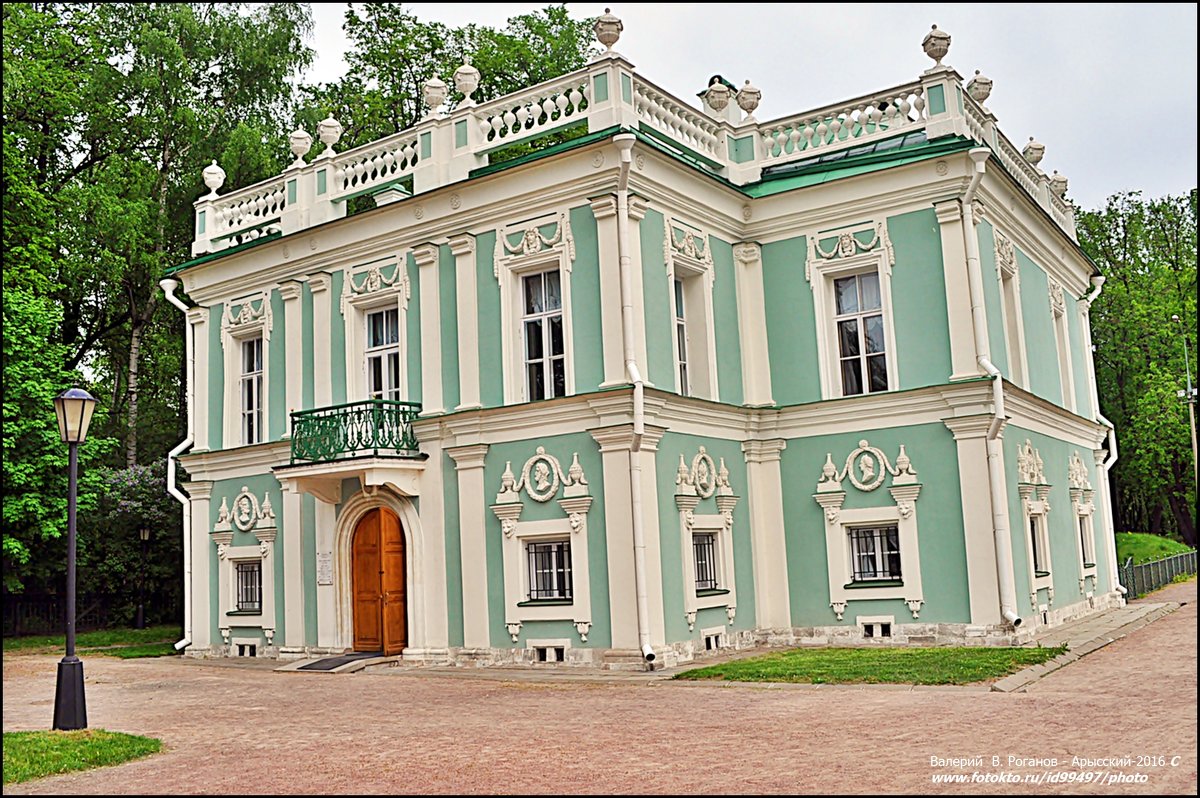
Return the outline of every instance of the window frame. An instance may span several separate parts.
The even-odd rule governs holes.
[[[889,391],[890,386],[879,390],[871,390],[871,358],[883,359],[886,379],[889,357],[888,338],[881,295],[879,308],[863,308],[863,278],[874,275],[881,290],[881,282],[877,271],[868,270],[832,277],[834,300],[833,333],[837,358],[836,371],[837,384],[843,396],[862,396]],[[852,311],[839,312],[837,305],[837,284],[846,280],[854,280],[857,308]],[[876,317],[880,319],[884,339],[882,351],[877,352],[867,352],[867,320]],[[841,326],[852,320],[855,324],[855,332],[858,343],[859,354],[846,356],[841,349]],[[843,373],[844,364],[852,359],[855,363],[862,390],[850,393],[846,391]]]
[[[1054,566],[1051,545],[1049,517],[1050,506],[1048,501],[1051,485],[1038,483],[1018,483],[1018,491],[1022,504],[1022,527],[1021,536],[1024,541],[1031,610],[1041,611],[1054,602]],[[1045,561],[1035,563],[1044,567],[1039,569],[1035,565],[1034,537],[1038,542],[1038,554],[1044,553]],[[1047,605],[1041,604],[1038,599],[1038,591],[1047,590]]]
[[[270,443],[270,394],[271,372],[270,342],[273,319],[271,308],[272,288],[255,295],[247,296],[225,302],[221,338],[224,367],[224,380],[222,420],[222,441],[224,449]],[[244,437],[243,409],[243,344],[255,338],[261,339],[261,384],[259,389],[260,411],[260,438],[248,443]],[[235,304],[239,309],[237,316],[232,315]]]
[[[534,605],[551,602],[562,604],[573,603],[575,594],[574,581],[574,571],[572,567],[572,542],[569,533],[555,537],[536,537],[528,536],[522,542],[524,570],[522,576],[522,583],[525,588],[525,599],[522,604]],[[534,596],[535,589],[534,582],[535,549],[543,547],[561,547],[566,549],[557,549],[557,553],[565,550],[566,554],[565,559],[556,553],[557,567],[547,572],[557,576],[565,571],[565,595],[541,596]]]
[[[1008,364],[1007,378],[1016,385],[1028,389],[1028,366],[1022,307],[1020,272],[1015,246],[1010,239],[996,230],[994,236],[996,270],[999,292],[1001,318]]]
[[[525,401],[540,401],[562,397],[554,394],[554,362],[560,359],[563,365],[563,396],[569,395],[567,378],[568,364],[566,340],[566,315],[562,271],[558,268],[523,271],[519,276],[518,284],[520,289],[520,359]],[[532,312],[526,309],[527,284],[533,278],[538,278],[543,302],[543,310]],[[529,360],[529,341],[528,332],[531,322],[540,324],[541,350],[542,356],[535,360]],[[551,274],[557,274],[559,278],[559,306],[554,309],[547,309],[545,300],[549,295],[546,276]],[[543,374],[543,396],[535,397],[530,377],[530,368],[536,363]],[[555,318],[559,318],[564,350],[560,354],[554,354],[552,344],[553,340],[552,323]]]
[[[681,395],[717,401],[719,397],[719,384],[716,353],[715,315],[713,293],[715,270],[711,253],[711,238],[696,227],[664,214],[664,260],[668,298],[667,313],[671,320],[670,338],[674,368],[672,379],[675,392]],[[681,281],[685,316],[683,320],[687,349],[682,364],[677,326],[679,322],[675,283]],[[681,384],[681,367],[685,363],[687,371],[687,388]]]
[[[367,395],[368,399],[379,399],[391,401],[402,401],[401,376],[403,360],[399,341],[400,312],[398,307],[383,306],[378,308],[368,308],[364,314],[365,331],[364,362]],[[371,329],[373,316],[383,314],[383,327],[385,342],[375,346],[371,345],[372,334]],[[381,361],[380,376],[387,385],[381,388],[377,397],[373,381],[373,372],[372,363],[375,359]],[[387,323],[389,314],[395,314],[396,336],[395,341],[387,341]],[[395,381],[393,386],[388,378],[391,367],[391,357],[394,353],[395,359]]]
[[[265,437],[263,426],[265,413],[264,409],[263,390],[265,379],[264,341],[261,335],[243,337],[238,340],[239,370],[238,386],[239,422],[239,444],[244,445],[252,445],[263,442]],[[257,370],[246,371],[247,349],[257,344]],[[256,401],[249,408],[247,400],[248,388]]]
[[[1061,395],[1061,406],[1071,412],[1076,411],[1076,395],[1067,310],[1067,301],[1063,287],[1052,277],[1048,277],[1049,300],[1052,320],[1055,334],[1056,356],[1059,368]]]
[[[402,254],[382,261],[376,261],[344,270],[340,308],[343,315],[345,328],[345,354],[347,389],[347,401],[365,401],[371,398],[370,379],[368,370],[369,316],[373,313],[395,309],[397,313],[399,365],[398,379],[400,401],[407,401],[409,397],[407,314],[411,294],[408,255]],[[383,277],[383,270],[395,267],[390,278]],[[372,282],[373,272],[378,274],[378,282]]]
[[[246,614],[261,615],[263,603],[263,581],[262,577],[263,565],[261,557],[254,559],[242,559],[233,561],[234,587],[234,608],[240,614]],[[257,600],[254,607],[243,606],[244,601],[243,590],[243,574],[248,572],[244,566],[254,566],[253,572],[257,576],[252,587],[257,593]]]

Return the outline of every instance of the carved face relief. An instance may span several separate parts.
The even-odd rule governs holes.
[[[235,501],[235,524],[244,531],[253,526],[254,520],[254,516],[252,500],[248,495],[244,494]]]
[[[851,233],[846,232],[839,235],[838,250],[838,254],[842,257],[847,257],[855,254],[856,244],[854,237]]]
[[[870,455],[864,453],[860,458],[858,465],[864,482],[869,482],[875,478],[875,464]]]
[[[545,491],[550,487],[549,472],[549,466],[543,461],[539,461],[534,468],[534,478],[539,492]]]

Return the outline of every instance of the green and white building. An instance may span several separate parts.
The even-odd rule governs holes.
[[[487,103],[471,100],[479,75],[470,65],[425,86],[429,114],[412,129],[342,152],[336,119],[320,123],[318,155],[304,130],[289,138],[296,162],[276,178],[222,194],[219,166],[204,170],[211,193],[196,202],[194,259],[172,269],[162,287],[187,318],[188,436],[170,455],[190,477],[171,491],[184,503],[186,653],[196,656],[304,656],[364,649],[431,662],[562,662],[611,666],[682,662],[715,648],[794,643],[993,644],[1027,641],[1038,628],[1120,604],[1106,471],[1116,454],[1111,426],[1098,413],[1087,312],[1103,281],[1078,245],[1064,178],[1041,171],[1042,144],[1013,145],[985,104],[992,81],[942,65],[950,38],[935,28],[923,43],[935,66],[888,90],[767,122],[754,118],[760,90],[714,78],[696,106],[651,83],[611,48],[621,25],[607,14],[596,25],[606,51],[584,69]],[[377,207],[347,216],[347,201],[366,194]]]

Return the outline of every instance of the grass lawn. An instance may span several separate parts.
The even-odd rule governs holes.
[[[117,646],[137,646],[153,643],[174,642],[182,636],[181,627],[173,625],[160,625],[140,630],[132,629],[120,629],[102,630],[79,633],[76,637],[76,646],[80,651]],[[3,650],[4,654],[15,653],[49,653],[65,649],[65,635],[28,636],[3,639]]]
[[[171,656],[179,654],[172,643],[153,643],[149,644],[95,650],[91,653],[98,655],[119,657],[125,659]]]
[[[57,774],[116,764],[156,753],[161,749],[161,741],[157,739],[102,730],[86,730],[70,731],[3,732],[3,781],[6,785]]]
[[[1163,536],[1144,533],[1122,532],[1115,535],[1118,561],[1123,566],[1128,557],[1133,556],[1135,564],[1147,562],[1160,559],[1192,550],[1187,545]]]
[[[796,649],[690,670],[676,675],[676,679],[816,683],[891,683],[933,685],[947,684],[962,685],[999,678],[1029,666],[1042,663],[1064,652],[1066,647],[1039,648],[940,647],[936,648],[832,648]]]

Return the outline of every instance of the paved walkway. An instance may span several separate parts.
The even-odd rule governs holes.
[[[1195,580],[1152,598],[1184,604],[1181,608],[1015,693],[834,687],[788,690],[653,680],[594,683],[452,678],[397,669],[322,677],[196,662],[85,657],[88,709],[92,727],[155,735],[165,742],[165,753],[122,765],[4,787],[6,794],[165,794],[630,793],[1036,793],[1195,793],[1197,781],[1197,608]],[[9,731],[50,727],[57,656],[4,657],[3,728]],[[1095,772],[1130,779],[1117,783],[1035,783],[1047,774]],[[1125,764],[1074,763],[1071,759],[1124,756],[1164,757]],[[970,782],[1003,773],[1036,779],[1027,783]],[[952,757],[981,757],[977,762],[948,762]],[[1029,763],[1034,758],[1057,760],[1053,766]],[[948,776],[963,776],[967,783],[946,783]]]

